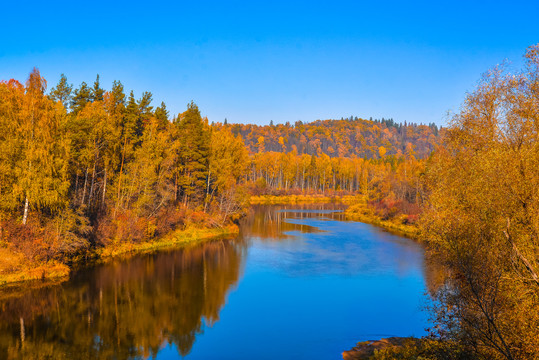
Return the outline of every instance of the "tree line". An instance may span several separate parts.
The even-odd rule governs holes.
[[[251,153],[270,151],[279,152],[296,152],[301,155],[305,154],[319,156],[324,154],[330,157],[358,157],[366,159],[380,159],[379,147],[385,148],[387,155],[403,156],[411,146],[417,157],[422,159],[427,158],[440,142],[440,134],[444,132],[434,122],[428,125],[413,123],[398,123],[391,119],[374,119],[367,120],[351,116],[349,118],[338,120],[318,120],[311,122],[296,121],[293,125],[289,123],[263,126],[251,124],[227,124],[231,129],[233,133],[241,135]]]
[[[110,91],[102,90],[98,77],[91,88],[83,82],[75,91],[64,76],[48,94],[46,81],[35,68],[24,85],[15,80],[0,82],[0,169],[0,241],[11,246],[31,259],[44,261],[68,257],[111,242],[136,241],[153,238],[183,224],[199,212],[198,220],[217,226],[222,225],[238,212],[242,199],[236,187],[246,167],[247,152],[240,138],[232,135],[230,130],[211,128],[194,103],[188,104],[186,111],[171,119],[164,103],[154,109],[151,93],[145,92],[136,100],[132,91],[126,97],[122,83],[115,81]]]
[[[360,193],[374,201],[388,200],[416,204],[425,196],[417,180],[426,162],[415,152],[413,129],[435,129],[430,127],[397,124],[392,120],[373,120],[348,119],[340,122],[319,122],[296,126],[296,131],[305,126],[310,141],[320,142],[318,130],[356,131],[359,124],[384,141],[370,157],[348,156],[337,157],[326,154],[321,147],[313,154],[299,152],[291,133],[279,138],[280,152],[270,151],[260,136],[255,150],[239,125],[209,124],[192,101],[185,111],[171,119],[164,103],[154,108],[151,92],[143,92],[138,100],[132,91],[126,96],[122,82],[114,81],[110,90],[102,89],[98,75],[91,87],[84,82],[75,89],[63,74],[58,84],[48,92],[46,81],[35,68],[24,85],[15,80],[0,82],[0,124],[4,130],[0,136],[0,241],[33,261],[65,260],[94,248],[124,242],[135,242],[151,239],[194,220],[205,226],[221,226],[240,215],[247,202],[248,194],[333,193]],[[394,133],[409,139],[401,150],[395,150],[387,139]],[[262,128],[271,132],[276,128],[291,129],[288,125]]]

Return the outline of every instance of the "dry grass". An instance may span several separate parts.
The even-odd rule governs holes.
[[[33,264],[27,261],[22,254],[13,251],[4,247],[0,249],[0,285],[22,281],[64,277],[68,275],[70,271],[69,267],[67,265],[57,262],[50,262],[42,264]]]
[[[393,218],[385,220],[375,214],[373,210],[365,203],[360,203],[349,207],[345,212],[347,218],[351,220],[362,222],[378,226],[395,233],[415,240],[419,240],[419,228],[414,224],[407,224],[406,221],[407,216],[403,215],[397,216]]]
[[[195,244],[205,240],[222,236],[236,234],[240,231],[237,225],[230,225],[222,228],[203,228],[191,227],[184,230],[180,230],[174,231],[158,239],[137,243],[113,243],[99,250],[98,251],[98,257],[104,259],[120,256],[128,256],[132,254],[139,254],[169,248],[180,247]]]
[[[136,243],[113,243],[97,251],[96,256],[105,261],[112,258],[120,256],[124,257],[136,254],[156,251],[162,249],[186,246],[196,244],[202,241],[222,236],[236,234],[240,231],[236,224],[221,228],[202,228],[192,227],[182,230],[174,231],[167,235],[155,240]],[[67,265],[53,261],[41,264],[28,262],[23,255],[15,252],[5,247],[0,247],[0,286],[23,281],[34,280],[54,279],[65,277],[70,274],[70,269]]]
[[[341,196],[327,196],[320,194],[313,195],[270,195],[250,196],[250,204],[285,204],[308,203],[328,203],[332,202],[345,203],[353,203],[358,201],[364,197],[360,196],[349,195]]]

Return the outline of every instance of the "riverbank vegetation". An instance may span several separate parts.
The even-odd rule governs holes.
[[[437,332],[440,337],[452,339],[472,350],[478,358],[501,359],[536,359],[539,355],[539,113],[539,46],[529,47],[525,57],[525,69],[517,73],[506,71],[503,66],[494,69],[484,75],[475,91],[469,94],[460,112],[453,117],[442,146],[433,156],[426,171],[426,182],[430,192],[420,224],[433,252],[449,271],[448,283],[437,295]]]
[[[58,85],[46,95],[46,81],[35,68],[24,85],[15,80],[0,82],[0,232],[0,249],[7,254],[1,262],[0,275],[3,281],[9,281],[13,273],[22,272],[21,278],[34,277],[32,273],[42,268],[41,276],[50,276],[53,269],[62,268],[90,254],[151,242],[173,231],[195,228],[224,228],[239,215],[247,199],[237,184],[246,169],[247,153],[241,139],[232,135],[229,130],[211,128],[194,103],[189,104],[186,111],[170,120],[164,103],[155,108],[151,106],[152,94],[145,91],[137,101],[132,92],[126,98],[121,82],[114,82],[111,92],[101,89],[98,76],[92,87],[83,82],[75,91],[63,75]]]

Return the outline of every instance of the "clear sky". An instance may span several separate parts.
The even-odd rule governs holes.
[[[473,89],[481,73],[506,59],[519,68],[525,48],[539,41],[539,0],[515,1],[269,1],[87,1],[3,1],[0,32],[0,79],[15,78],[24,82],[33,66],[37,66],[52,88],[63,72],[76,87],[83,81],[91,84],[99,72],[103,87],[109,89],[113,80],[121,80],[127,92],[132,88],[138,98],[143,90],[153,92],[155,107],[164,100],[172,114],[183,111],[189,101],[194,100],[210,121],[221,121],[266,124],[272,120],[277,123],[355,116],[393,119],[401,121],[444,124],[449,110],[457,111],[466,91]]]

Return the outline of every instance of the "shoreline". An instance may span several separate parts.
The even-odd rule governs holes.
[[[25,263],[29,266],[21,270],[8,273],[0,274],[0,290],[7,285],[42,280],[53,280],[57,281],[68,277],[74,269],[82,268],[90,263],[104,263],[116,258],[127,258],[135,255],[173,248],[181,248],[224,236],[239,234],[239,227],[233,224],[220,228],[203,228],[191,227],[181,230],[175,230],[156,239],[137,243],[112,243],[104,247],[93,250],[89,253],[85,260],[79,260],[70,265],[54,261],[38,264],[30,265],[25,261],[21,261],[21,268]],[[287,195],[279,196],[273,195],[251,196],[249,203],[253,205],[262,205],[332,203],[337,203],[353,205],[361,204],[363,197],[359,195],[329,196],[319,194],[317,195]],[[347,208],[344,213],[348,220],[361,222],[376,226],[390,232],[419,242],[419,232],[417,226],[399,223],[397,219],[389,220],[384,220],[374,215],[367,214],[363,211],[357,211],[367,209],[362,205]],[[22,256],[4,248],[0,248],[0,256]]]
[[[334,197],[319,194],[315,195],[271,195],[251,196],[249,203],[252,205],[277,205],[300,204],[333,203],[338,203],[351,205],[343,212],[348,220],[360,222],[376,226],[395,234],[408,238],[415,241],[420,242],[420,236],[418,226],[402,223],[402,218],[395,218],[391,220],[384,220],[374,214],[370,214],[366,206],[364,196],[360,195],[356,195],[334,196]]]
[[[302,203],[306,204],[313,203],[339,203],[352,204],[363,198],[359,195],[329,196],[321,194],[317,194],[315,195],[263,195],[251,196],[249,201],[250,205],[273,205],[298,204]]]
[[[376,216],[369,216],[362,214],[357,214],[346,211],[344,212],[347,219],[352,221],[356,221],[376,226],[396,235],[402,236],[421,243],[420,237],[419,230],[416,226],[412,225],[408,225],[388,220],[383,220]]]
[[[175,230],[156,239],[137,243],[131,243],[113,244],[91,251],[89,255],[90,261],[85,260],[75,261],[71,266],[55,261],[30,267],[9,273],[4,274],[0,274],[0,289],[10,286],[30,282],[51,280],[60,281],[67,280],[72,270],[82,268],[92,263],[105,263],[114,259],[122,258],[124,259],[133,256],[161,250],[178,248],[178,249],[226,236],[239,234],[239,227],[234,224],[219,228],[197,228],[193,227],[181,230]],[[6,249],[0,249],[12,256],[19,256],[19,254],[15,254]]]

